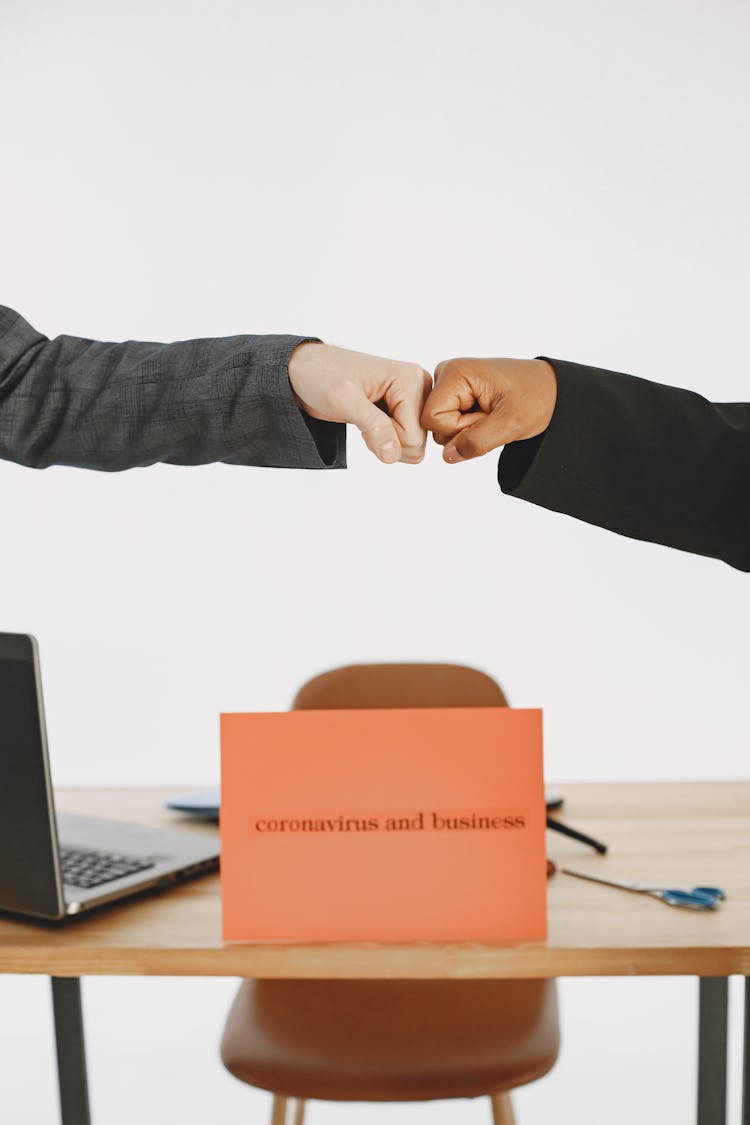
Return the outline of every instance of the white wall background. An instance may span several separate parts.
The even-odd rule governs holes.
[[[130,0],[117,3],[3,0],[0,4],[1,205],[0,297],[45,333],[160,340],[244,332],[294,331],[432,366],[451,354],[555,355],[641,374],[725,400],[747,400],[750,159],[748,139],[750,9],[738,0],[633,0],[626,4],[506,0],[317,0]],[[547,772],[552,779],[746,777],[746,577],[717,562],[625,540],[500,495],[493,459],[447,468],[434,447],[422,467],[383,467],[351,435],[347,473],[300,473],[230,467],[156,468],[112,476],[1,465],[0,628],[34,632],[40,639],[55,779],[63,784],[196,783],[218,779],[218,711],[284,708],[298,684],[321,669],[350,661],[444,659],[479,665],[502,680],[514,704],[545,707]],[[657,1054],[637,1039],[638,1008],[622,983],[569,984],[566,1053],[553,1076],[525,1095],[529,1125],[566,1101],[616,1125],[661,1097],[660,1121],[681,1121],[689,1111],[692,1043],[669,996],[691,1004],[689,984],[644,982],[639,995],[670,1022]],[[199,1084],[229,1121],[243,1119],[246,1093],[225,1079],[211,1053],[227,995],[221,982],[139,983],[144,1005],[193,1003],[199,1015],[189,1044],[147,1027],[144,1057],[210,1059]],[[123,983],[94,981],[87,994],[101,1016],[97,1051],[120,1050],[104,998],[125,995]],[[20,1100],[29,1094],[8,1021],[0,1019],[4,1079]],[[41,1003],[38,981],[5,981],[0,1011]],[[174,1092],[182,1122],[196,1120],[201,1093]],[[622,1087],[622,1098],[585,1093],[594,1071]],[[136,1095],[130,1087],[106,1121],[132,1120]],[[624,1064],[650,1066],[651,1089],[623,1079]],[[29,1026],[28,1065],[46,1033],[36,1013]]]

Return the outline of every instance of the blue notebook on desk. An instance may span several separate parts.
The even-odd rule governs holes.
[[[167,808],[195,817],[218,821],[219,817],[220,795],[220,789],[216,787],[182,794],[167,799],[164,803]]]
[[[196,818],[219,821],[220,789],[216,787],[187,793],[168,798],[164,803],[167,808]],[[562,806],[562,799],[558,794],[547,792],[546,803],[549,812]]]

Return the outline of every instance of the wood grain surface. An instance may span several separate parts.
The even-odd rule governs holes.
[[[561,818],[610,844],[610,855],[602,858],[578,844],[550,832],[547,837],[549,856],[578,870],[664,885],[721,885],[728,899],[716,913],[695,913],[668,907],[660,902],[556,874],[549,884],[549,941],[511,946],[475,943],[222,945],[219,877],[213,874],[165,891],[141,896],[57,926],[0,917],[0,972],[72,976],[96,974],[179,975],[308,978],[494,978],[646,974],[707,976],[750,973],[750,782],[558,785],[566,800]],[[215,830],[162,809],[165,789],[63,789],[56,794],[59,809],[137,822]]]

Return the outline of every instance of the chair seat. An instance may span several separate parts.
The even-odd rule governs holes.
[[[242,983],[228,1017],[221,1046],[222,1061],[233,1075],[248,1084],[290,1097],[347,1101],[401,1101],[483,1096],[515,1088],[545,1074],[553,1066],[560,1045],[555,981],[393,981],[287,981],[261,980]]]

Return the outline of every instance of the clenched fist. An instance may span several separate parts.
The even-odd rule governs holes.
[[[430,375],[417,365],[377,357],[315,342],[307,342],[298,346],[292,354],[288,365],[290,381],[298,404],[312,418],[352,424],[360,430],[369,449],[385,463],[402,462],[419,463],[424,457],[426,434],[420,422],[420,416],[432,383]]]
[[[443,460],[453,463],[483,455],[507,443],[537,436],[549,426],[556,405],[557,383],[553,367],[543,360],[485,359],[457,358],[441,363],[435,371],[435,385],[428,397],[421,416],[422,426],[433,433],[436,442],[444,446]]]

